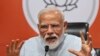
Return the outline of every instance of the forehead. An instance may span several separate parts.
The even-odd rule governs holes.
[[[40,24],[42,22],[49,22],[47,23],[52,22],[56,22],[54,23],[59,22],[63,21],[62,17],[63,18],[61,14],[59,12],[55,11],[51,11],[51,12],[44,13],[40,15],[39,20]]]

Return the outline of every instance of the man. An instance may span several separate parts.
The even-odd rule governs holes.
[[[66,31],[67,25],[67,23],[68,22],[64,21],[64,16],[61,11],[54,7],[49,7],[47,8],[46,8],[40,11],[38,16],[39,20],[38,28],[40,33],[40,35],[35,37],[33,37],[25,41],[24,43],[24,45],[22,40],[22,42],[18,44],[18,40],[16,40],[12,41],[11,45],[7,46],[7,55],[10,56],[46,56],[44,55],[49,56],[89,56],[94,55],[94,51],[92,54],[91,52],[92,48],[91,37],[87,32],[88,36],[88,40],[86,41],[85,42],[83,34],[84,33],[80,32],[81,38],[78,37],[73,35],[65,34],[64,33],[65,29]],[[48,51],[46,55],[45,46],[49,46],[49,50]],[[21,45],[23,44],[23,46]]]

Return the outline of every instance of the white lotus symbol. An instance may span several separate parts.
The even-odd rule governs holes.
[[[51,5],[53,5],[57,7],[64,7],[63,11],[70,11],[74,9],[75,8],[77,8],[77,4],[78,0],[44,0],[45,4],[46,2],[46,7],[47,7]]]

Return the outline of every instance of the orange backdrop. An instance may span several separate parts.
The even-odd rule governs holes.
[[[30,27],[26,21],[23,13],[22,6],[22,0],[1,0],[0,3],[0,56],[6,56],[6,46],[5,45],[11,42],[12,39],[20,39],[21,40],[29,38],[29,37],[37,35]],[[93,47],[96,48],[100,48],[100,24],[99,26],[100,22],[100,9],[99,7],[99,11],[95,21],[90,29],[90,33],[92,34],[93,43]],[[99,4],[100,6],[100,3]]]

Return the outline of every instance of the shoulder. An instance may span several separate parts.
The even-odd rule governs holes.
[[[72,48],[73,49],[80,50],[82,43],[81,45],[81,41],[80,37],[78,37],[74,35],[67,34],[66,36],[65,34],[65,39],[64,44],[66,47],[67,48]]]
[[[24,42],[33,42],[37,40],[38,38],[39,40],[39,36],[34,36],[36,37],[31,37]]]
[[[31,37],[24,42],[24,46],[36,46],[37,45],[39,40],[39,36],[34,36],[36,37]]]
[[[77,35],[65,34],[65,40],[70,41],[77,42],[81,42],[81,41],[80,37],[76,36]]]
[[[30,56],[39,55],[39,51],[41,50],[41,46],[43,45],[40,45],[40,36],[34,36],[36,37],[32,37],[25,41],[20,51],[20,56],[29,56],[32,55]],[[40,47],[40,48],[39,49],[39,47]]]

